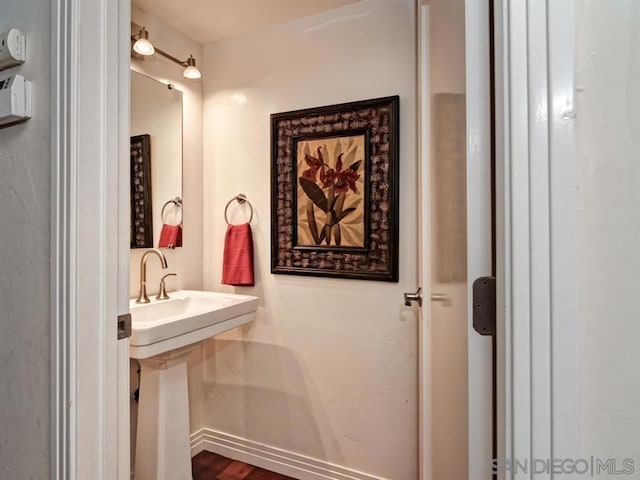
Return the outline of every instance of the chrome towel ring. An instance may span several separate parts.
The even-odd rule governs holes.
[[[250,217],[247,223],[250,223],[253,217],[253,213],[254,213],[252,204],[249,202],[244,194],[240,193],[232,198],[228,201],[225,207],[224,214],[225,223],[229,224],[227,213],[228,209],[230,205],[233,201],[237,201],[241,205],[246,203],[250,209]]]
[[[179,209],[180,213],[180,221],[176,225],[182,225],[183,213],[182,209],[183,205],[181,197],[176,197],[169,200],[163,205],[161,212],[161,219],[163,224],[166,224],[165,217],[165,211],[167,207],[172,204]]]

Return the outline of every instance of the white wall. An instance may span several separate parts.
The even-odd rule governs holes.
[[[636,475],[640,466],[640,445],[637,440],[640,429],[640,324],[637,313],[638,309],[640,260],[640,156],[640,58],[637,53],[640,42],[640,4],[635,0],[581,0],[575,2],[576,16],[576,74],[578,194],[577,226],[578,230],[578,299],[580,382],[580,424],[581,454],[605,458],[634,458]]]
[[[183,200],[184,204],[183,235],[183,247],[174,250],[164,249],[169,269],[163,272],[157,259],[151,258],[147,265],[148,293],[157,293],[159,281],[162,274],[171,272],[178,273],[177,277],[170,277],[167,282],[168,291],[183,288],[202,289],[203,244],[202,239],[202,140],[203,136],[202,123],[202,82],[198,80],[189,80],[182,77],[183,68],[159,55],[155,55],[142,60],[132,59],[132,68],[137,71],[153,78],[167,80],[183,93]],[[198,62],[202,57],[202,46],[181,34],[157,17],[133,7],[131,17],[134,23],[145,26],[150,34],[150,41],[166,52],[180,59],[186,59],[192,53]],[[137,296],[139,288],[139,263],[144,249],[131,249],[130,292],[131,297]]]
[[[204,426],[261,443],[393,480],[417,479],[417,328],[415,310],[402,306],[402,292],[417,289],[416,197],[415,9],[412,0],[365,0],[349,6],[235,39],[204,46],[205,208],[205,288],[232,292],[234,288],[220,285],[221,263],[225,226],[223,215],[226,202],[237,193],[245,193],[256,209],[252,226],[254,235],[256,287],[235,290],[261,297],[256,322],[205,344],[203,371]],[[270,274],[270,113],[400,94],[401,111],[400,180],[400,280],[398,284]],[[242,222],[242,210],[230,208],[231,222]]]
[[[51,6],[48,0],[0,0],[0,32],[15,26],[27,35],[27,64],[1,72],[0,77],[17,71],[33,82],[33,118],[24,124],[0,129],[0,219],[3,252],[0,256],[0,453],[0,477],[4,480],[21,480],[29,478],[49,478],[50,450],[50,187],[51,180],[50,111],[50,84]]]

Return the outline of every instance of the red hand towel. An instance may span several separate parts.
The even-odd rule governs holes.
[[[182,230],[181,225],[171,225],[163,224],[161,232],[159,241],[158,248],[169,248],[182,247]]]
[[[222,284],[237,286],[254,286],[253,257],[253,246],[251,229],[249,223],[239,225],[233,225],[229,224],[226,232],[223,259]]]

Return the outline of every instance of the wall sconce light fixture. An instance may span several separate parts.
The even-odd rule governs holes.
[[[132,41],[135,37],[135,42],[133,46],[134,51],[141,55],[146,55],[144,56],[153,55],[155,51],[154,47],[148,39],[149,34],[145,28],[146,27],[142,27],[139,32],[137,36],[132,36]]]
[[[189,79],[197,79],[201,78],[201,74],[196,65],[196,61],[192,54],[187,60],[182,61],[156,47],[148,40],[149,34],[145,27],[142,27],[137,34],[131,36],[131,40],[133,42],[133,49],[137,54],[148,56],[157,53],[185,68],[183,74],[183,76]]]

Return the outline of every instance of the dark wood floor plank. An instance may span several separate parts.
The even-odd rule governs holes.
[[[234,461],[222,472],[217,476],[217,480],[243,480],[253,471],[255,467],[239,461]]]
[[[211,452],[203,451],[192,458],[192,471],[194,480],[295,480],[294,478],[272,472],[238,461],[233,460]]]
[[[257,468],[247,476],[245,480],[296,480],[291,477],[268,471],[260,468]]]
[[[194,480],[217,480],[219,474],[225,470],[229,465],[233,463],[233,460],[227,458],[208,451],[203,451],[192,458],[192,473]]]

